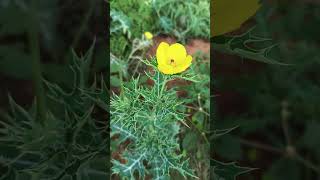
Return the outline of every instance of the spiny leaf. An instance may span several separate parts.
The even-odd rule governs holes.
[[[246,173],[250,171],[255,170],[255,168],[243,167],[237,166],[235,162],[225,163],[217,161],[218,160],[211,159],[211,162],[212,166],[211,166],[213,174],[214,179],[219,180],[236,180],[236,177],[239,175]]]
[[[211,43],[214,49],[216,50],[224,53],[236,55],[240,57],[258,61],[261,62],[270,64],[285,65],[292,65],[290,64],[284,63],[271,57],[269,55],[271,51],[278,47],[278,45],[273,42],[270,46],[270,39],[268,38],[260,37],[256,35],[253,34],[254,31],[256,27],[252,28],[246,32],[240,35],[232,36],[227,37],[227,36],[213,38],[211,39]],[[257,43],[258,42],[265,46],[263,47],[256,47],[253,45],[252,47],[247,44],[253,42]]]
[[[8,169],[5,173],[0,175],[0,178],[31,179],[25,175],[34,176],[35,179],[47,179],[52,178],[52,174],[57,175],[56,178],[67,178],[69,175],[75,177],[86,174],[105,179],[108,175],[105,170],[105,164],[94,167],[89,167],[89,164],[95,164],[97,158],[106,157],[109,151],[108,144],[108,138],[105,134],[107,131],[106,126],[98,127],[94,118],[93,113],[96,103],[104,99],[92,99],[101,97],[95,95],[101,89],[86,85],[83,90],[76,87],[69,93],[68,91],[58,85],[48,81],[44,80],[47,90],[47,95],[50,103],[55,103],[55,106],[49,106],[47,118],[44,125],[40,124],[35,121],[36,106],[33,106],[29,111],[19,105],[9,96],[9,102],[11,106],[11,112],[8,116],[4,116],[5,121],[1,122],[1,141],[6,143],[1,145],[0,152],[2,155],[1,161],[5,161],[5,164]],[[78,64],[72,64],[73,68],[82,71]],[[60,113],[50,113],[55,108],[60,108]],[[90,53],[87,53],[85,64],[90,58]],[[90,63],[82,66],[83,67],[89,67]],[[10,148],[15,147],[15,149]]]
[[[165,90],[165,79],[173,79],[173,77],[166,76],[157,72],[149,75],[152,80],[156,83],[152,88],[147,88],[139,85],[139,79],[135,78],[125,85],[121,96],[113,95],[110,102],[111,116],[111,136],[120,135],[116,141],[120,141],[118,145],[127,140],[131,141],[129,146],[124,149],[124,157],[129,161],[126,165],[114,160],[113,162],[115,166],[114,173],[118,174],[122,177],[134,178],[132,174],[134,170],[138,170],[141,176],[147,169],[143,165],[143,159],[152,167],[149,171],[154,179],[165,179],[169,176],[170,170],[175,170],[186,178],[191,177],[196,178],[192,169],[189,168],[189,163],[177,151],[179,148],[177,137],[180,128],[177,123],[184,120],[186,115],[177,111],[177,110],[183,103],[178,101],[174,90]],[[151,64],[155,62],[154,58],[151,62],[148,61],[144,62],[154,68],[158,68]],[[135,166],[140,169],[134,169]],[[143,153],[143,158],[141,156]]]
[[[127,178],[134,179],[134,172],[137,171],[141,179],[144,179],[146,172],[145,168],[143,164],[143,160],[147,157],[145,157],[145,153],[139,154],[134,155],[125,153],[124,155],[123,153],[123,157],[126,161],[125,165],[116,160],[112,160],[113,165],[112,170],[115,173],[120,173],[122,178]]]
[[[218,130],[214,130],[213,134],[212,135],[214,139],[219,138],[219,137],[229,133],[230,132],[236,129],[237,128],[239,127],[233,127],[233,128]]]

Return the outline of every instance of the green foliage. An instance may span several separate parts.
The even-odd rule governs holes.
[[[133,38],[139,37],[146,31],[152,31],[153,29],[153,17],[151,16],[152,10],[151,6],[150,5],[150,1],[140,0],[132,0],[122,1],[114,0],[110,0],[110,5],[112,21],[121,21],[122,27],[126,27],[130,32],[129,39],[132,35]],[[111,30],[112,30],[117,27],[115,27],[112,23],[111,26]]]
[[[182,142],[182,146],[185,152],[187,157],[190,157],[190,164],[195,170],[200,179],[208,179],[210,171],[210,147],[209,140],[207,139],[210,129],[210,115],[209,117],[210,107],[210,64],[208,60],[207,54],[197,53],[193,55],[193,65],[188,71],[196,74],[199,81],[196,83],[186,83],[185,85],[177,86],[175,87],[178,92],[183,93],[187,93],[178,99],[184,102],[185,106],[181,107],[181,111],[189,115],[188,121],[190,125],[190,128],[183,128],[182,133],[183,131],[184,136]]]
[[[126,37],[120,35],[118,36],[111,36],[110,41],[110,45],[112,50],[112,54],[113,52],[115,56],[120,57],[124,56],[127,49],[130,43],[127,39]]]
[[[233,36],[223,36],[212,39],[213,48],[221,53],[230,54],[236,61],[226,59],[214,61],[217,68],[228,67],[226,71],[232,69],[235,73],[221,73],[216,75],[216,86],[219,92],[230,92],[240,97],[242,102],[236,105],[236,112],[230,108],[228,113],[217,113],[217,118],[222,120],[216,122],[216,128],[225,128],[238,126],[237,131],[228,136],[224,136],[217,140],[216,147],[217,156],[232,160],[241,160],[254,164],[258,168],[263,167],[267,169],[261,176],[264,180],[297,179],[314,179],[319,176],[319,145],[318,140],[319,122],[318,117],[320,112],[318,106],[319,98],[318,94],[319,90],[319,52],[318,37],[315,32],[319,30],[319,5],[295,2],[264,3],[255,18],[257,25],[241,34]],[[294,153],[288,151],[288,146],[294,148]],[[255,179],[255,175],[248,175],[248,177]],[[250,59],[258,61],[253,63]]]
[[[282,65],[290,65],[280,61],[278,52],[279,44],[274,42],[273,38],[268,38],[261,35],[260,29],[257,27],[253,27],[244,33],[239,35],[233,36],[218,36],[211,39],[214,49],[220,52],[238,56],[244,58],[261,62],[269,64]]]
[[[159,29],[163,32],[167,34],[171,34],[175,36],[180,40],[184,40],[189,37],[199,37],[209,39],[210,35],[210,9],[209,11],[210,4],[210,0],[180,0],[176,1],[172,0],[165,1],[161,0],[152,0],[152,6],[154,10],[154,16],[157,16],[158,20],[156,21]]]
[[[63,81],[68,77],[70,70],[64,62],[68,61],[68,57],[70,52],[70,48],[73,47],[78,51],[78,45],[71,42],[81,38],[82,42],[88,41],[81,45],[84,53],[89,47],[93,38],[87,36],[94,33],[90,31],[90,26],[86,25],[93,20],[83,18],[87,8],[96,3],[95,11],[91,13],[92,19],[99,21],[103,15],[99,8],[106,2],[96,0],[90,1],[80,1],[73,3],[69,0],[61,2],[57,0],[40,1],[36,1],[36,8],[32,11],[31,4],[32,1],[20,0],[11,1],[5,0],[0,2],[0,35],[1,39],[0,48],[0,72],[2,76],[8,77],[21,80],[31,80],[32,69],[29,43],[30,39],[26,36],[30,23],[30,15],[34,14],[36,21],[35,27],[38,31],[39,42],[41,50],[40,50],[42,62],[43,74],[46,76],[50,76],[50,80]],[[56,73],[56,70],[67,72],[65,78],[61,75],[65,73]],[[86,28],[80,32],[82,23]],[[100,36],[97,32],[94,32],[95,35]]]
[[[108,68],[106,47],[99,33],[104,30],[101,10],[105,1],[79,1],[75,2],[68,0],[64,1],[52,0],[43,1],[9,0],[2,0],[0,4],[0,71],[1,87],[0,110],[1,114],[0,123],[0,179],[89,179],[94,178],[106,180],[109,176],[107,164],[109,160],[109,137],[107,125],[105,119],[108,109],[108,101],[109,95],[103,75]],[[32,63],[31,51],[38,51],[40,56],[40,64],[42,76],[42,81],[46,94],[46,105],[44,123],[40,124],[36,116],[39,96],[32,83],[32,73],[36,71]],[[90,46],[94,35],[97,40],[97,45],[103,45],[85,53]],[[30,41],[39,42],[39,49],[30,47]],[[31,38],[27,36],[30,27],[33,27],[35,36]],[[71,47],[84,56],[80,57],[70,51]],[[35,17],[35,22],[31,23],[31,17]],[[32,2],[36,4],[32,8]]]
[[[129,139],[130,143],[121,155],[126,160],[125,164],[113,159],[113,173],[118,174],[123,178],[134,179],[134,171],[138,172],[140,178],[144,178],[147,174],[152,175],[153,179],[169,179],[171,170],[177,171],[186,178],[187,176],[196,177],[189,167],[188,162],[181,154],[177,137],[180,128],[179,123],[185,124],[184,120],[187,115],[177,110],[182,106],[182,102],[177,99],[176,95],[176,91],[172,89],[168,90],[165,87],[166,83],[178,77],[190,80],[195,80],[195,76],[186,74],[178,75],[164,75],[158,71],[155,62],[154,58],[152,62],[144,61],[144,63],[151,67],[155,72],[146,74],[155,84],[151,87],[147,87],[139,86],[139,78],[135,79],[128,83],[124,87],[120,95],[114,95],[111,100],[111,128],[112,130],[111,137],[118,135],[116,142],[118,146]]]
[[[132,37],[131,32],[131,23],[132,25],[131,19],[125,15],[122,11],[117,11],[113,9],[111,9],[110,16],[111,16],[111,20],[110,33],[112,36],[110,36],[110,47],[111,51],[115,56],[120,57],[124,56],[125,55],[125,51],[128,47],[129,46],[131,37]]]
[[[183,41],[190,37],[198,37],[208,39],[210,36],[210,12],[209,8],[210,4],[209,0],[201,0],[173,1],[151,0],[147,1],[141,0],[117,1],[112,0],[110,3],[111,11],[110,15],[112,19],[111,28],[111,33],[118,32],[122,32],[127,34],[128,39],[140,37],[146,30],[155,33],[162,33],[175,36],[180,40]]]
[[[129,17],[128,17],[121,11],[117,11],[113,9],[111,9],[110,16],[112,18],[110,32],[111,34],[115,33],[120,32],[124,34],[127,34],[128,38],[131,38],[131,30],[130,32],[132,22],[130,21]]]
[[[39,123],[36,118],[37,110],[35,103],[29,110],[20,106],[9,96],[11,113],[4,115],[0,130],[1,134],[0,165],[6,169],[1,175],[1,179],[89,179],[93,178],[102,179],[106,179],[109,174],[105,171],[108,158],[108,145],[109,138],[107,132],[107,127],[106,123],[100,120],[95,112],[100,108],[107,112],[108,108],[106,100],[108,99],[107,89],[103,80],[99,86],[95,81],[91,86],[88,85],[90,76],[89,69],[91,63],[93,46],[84,57],[79,58],[75,54],[71,67],[74,73],[73,91],[66,91],[58,85],[44,80],[46,86],[48,104],[49,104],[43,124]]]
[[[236,177],[241,174],[246,173],[254,169],[250,168],[237,166],[234,162],[228,163],[223,163],[212,159],[211,162],[213,170],[212,171],[212,178],[216,180],[236,180]]]

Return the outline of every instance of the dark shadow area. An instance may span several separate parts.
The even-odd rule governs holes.
[[[108,3],[104,1],[43,0],[18,0],[14,1],[2,0],[0,4],[0,138],[0,179],[106,179],[110,176],[108,172],[109,154],[108,112],[109,66],[108,37],[109,32],[108,21]]]
[[[282,180],[286,179],[295,180],[311,180],[320,178],[320,146],[319,142],[320,132],[320,95],[320,57],[319,53],[320,9],[320,4],[315,1],[263,1],[262,6],[258,11],[256,15],[244,24],[240,30],[231,34],[216,37],[211,40],[213,63],[214,79],[215,129],[224,129],[236,127],[233,131],[220,137],[214,142],[213,153],[213,158],[226,162],[236,161],[238,165],[252,167],[257,169],[238,177],[237,179],[254,180],[260,179],[267,180]],[[228,43],[230,48],[220,48]]]

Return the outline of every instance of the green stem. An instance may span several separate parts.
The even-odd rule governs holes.
[[[279,154],[283,154],[285,152],[281,149],[276,147],[274,147],[270,145],[264,144],[258,142],[250,141],[245,139],[241,139],[240,137],[239,142],[242,144],[253,147],[253,148],[262,149],[260,150],[265,150],[265,151]]]
[[[159,100],[160,98],[160,90],[159,92],[160,88],[160,73],[161,72],[157,71],[157,83],[156,81],[157,88],[157,92],[159,93],[157,93]]]
[[[161,90],[159,96],[159,98],[161,98],[167,82],[167,78],[165,75],[163,81],[161,84]],[[158,72],[159,74],[161,73],[159,72]],[[159,80],[160,82],[160,79]]]
[[[81,26],[80,26],[79,30],[75,36],[75,37],[72,43],[72,47],[75,48],[78,44],[81,37],[88,25],[89,18],[90,18],[93,12],[96,2],[96,0],[91,0],[91,3],[88,11],[83,19],[85,19],[82,22]]]
[[[36,13],[36,4],[37,0],[33,0],[32,3],[30,10],[30,23],[28,27],[28,33],[29,43],[32,61],[33,81],[35,91],[37,106],[37,120],[41,123],[43,124],[46,118],[45,98],[44,93],[44,89],[42,85],[41,65],[40,64],[40,50],[39,46],[38,29],[38,25],[39,25]]]
[[[319,174],[320,174],[320,167],[318,167],[311,162],[304,158],[304,157],[297,153],[295,156],[296,160],[300,162],[308,168]]]
[[[123,97],[124,93],[124,81],[123,72],[121,72],[119,73],[120,85],[120,97]]]

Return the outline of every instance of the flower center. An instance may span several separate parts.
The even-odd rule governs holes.
[[[174,67],[176,66],[175,60],[174,59],[170,59],[169,64]]]

